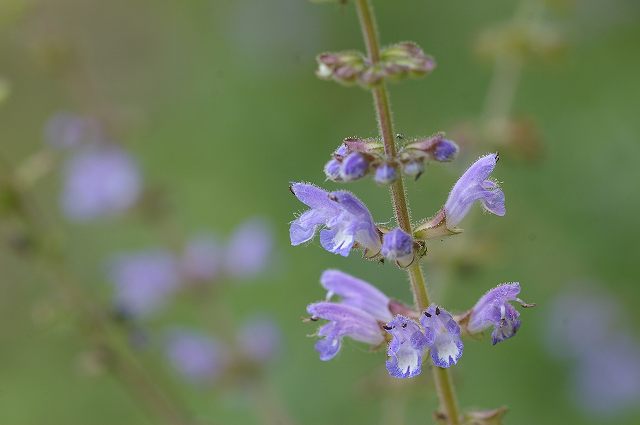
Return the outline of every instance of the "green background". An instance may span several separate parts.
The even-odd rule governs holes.
[[[315,55],[321,51],[363,48],[353,5],[317,5],[301,0],[237,1],[95,0],[0,1],[0,76],[10,83],[11,94],[0,106],[0,148],[15,165],[41,148],[43,123],[55,111],[68,110],[99,116],[141,162],[148,183],[168,194],[173,224],[188,235],[203,229],[226,235],[244,219],[260,214],[272,221],[278,244],[270,271],[255,284],[232,285],[196,306],[188,299],[180,299],[149,326],[179,323],[201,326],[201,313],[223,302],[236,320],[260,310],[274,315],[285,332],[282,353],[265,373],[265,383],[246,386],[227,382],[209,391],[190,387],[169,373],[163,377],[202,423],[231,424],[269,423],[261,405],[286,409],[294,423],[308,425],[429,423],[437,402],[428,372],[411,382],[386,379],[383,352],[369,353],[366,347],[347,341],[339,357],[328,363],[319,362],[310,337],[315,325],[300,322],[308,303],[324,297],[317,278],[325,268],[338,268],[376,284],[390,295],[406,301],[412,300],[404,273],[394,267],[362,261],[356,253],[346,259],[324,252],[317,243],[292,249],[288,243],[288,222],[304,207],[287,191],[290,180],[323,183],[322,165],[345,136],[374,136],[377,130],[369,93],[358,88],[346,88],[314,78]],[[540,306],[524,312],[519,336],[493,348],[488,340],[469,341],[454,374],[461,404],[469,408],[511,407],[505,423],[518,425],[603,423],[574,407],[568,393],[570,364],[553,361],[542,344],[546,323],[545,304],[566,285],[578,281],[590,281],[612,292],[629,312],[632,327],[638,324],[639,182],[640,7],[634,0],[556,2],[548,10],[548,20],[559,27],[567,43],[565,54],[552,60],[527,62],[514,100],[514,115],[533,117],[545,148],[539,161],[525,161],[505,149],[494,176],[504,183],[508,214],[503,218],[482,214],[477,207],[463,224],[463,235],[432,244],[424,266],[436,300],[454,312],[469,308],[485,290],[503,281],[521,281],[523,298]],[[155,424],[109,374],[86,374],[79,365],[88,345],[75,331],[74,313],[64,308],[35,261],[19,258],[3,247],[0,256],[0,424]],[[508,0],[475,1],[375,0],[383,43],[413,39],[437,59],[438,67],[428,78],[390,86],[397,132],[410,136],[454,131],[480,115],[492,72],[491,64],[474,56],[473,44],[484,28],[511,18],[515,5]],[[60,219],[55,198],[59,185],[56,173],[35,188],[41,207],[65,236],[67,258],[85,289],[106,305],[110,296],[102,265],[111,252],[163,245],[164,239],[157,227],[133,217],[75,226]],[[428,217],[441,206],[458,175],[480,154],[496,148],[480,142],[466,145],[455,164],[430,166],[420,181],[407,183],[414,218]],[[378,222],[393,219],[388,194],[367,178],[348,187],[367,204]],[[635,424],[640,418],[629,413],[612,420],[617,424]],[[255,387],[265,388],[277,402],[267,401]],[[150,352],[144,360],[157,364],[162,358]]]

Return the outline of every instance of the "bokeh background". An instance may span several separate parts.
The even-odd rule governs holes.
[[[375,136],[376,127],[369,93],[356,87],[350,89],[314,78],[315,55],[321,51],[363,48],[353,5],[315,4],[306,1],[148,0],[0,0],[0,142],[4,176],[44,148],[44,126],[53,114],[64,111],[95,117],[136,158],[162,212],[160,220],[136,213],[84,223],[69,222],[59,210],[62,171],[55,167],[29,190],[48,221],[59,233],[66,264],[85,294],[108,310],[113,294],[105,273],[105,261],[115,253],[167,246],[167,233],[192,234],[205,230],[227,238],[244,220],[258,216],[270,223],[275,240],[267,270],[246,282],[221,282],[223,288],[195,297],[180,297],[142,326],[153,341],[155,331],[175,324],[197,327],[218,336],[235,332],[232,324],[258,311],[272,316],[282,330],[278,353],[256,376],[240,382],[232,378],[207,386],[190,384],[173,371],[156,344],[130,350],[144,366],[153,367],[155,377],[198,422],[216,424],[292,423],[308,425],[429,423],[437,400],[428,372],[410,382],[389,380],[384,369],[384,352],[368,353],[368,348],[348,341],[336,360],[319,362],[310,337],[316,325],[302,322],[306,305],[325,296],[317,280],[325,268],[338,268],[374,283],[390,295],[409,302],[411,297],[404,273],[392,266],[362,261],[356,253],[345,259],[323,251],[317,243],[293,249],[288,242],[288,224],[303,207],[288,191],[289,181],[323,182],[322,166],[344,136]],[[640,339],[637,284],[639,191],[640,4],[633,0],[539,1],[532,44],[542,51],[526,52],[530,39],[495,30],[514,20],[518,3],[504,0],[481,1],[374,0],[383,42],[414,40],[437,59],[438,67],[430,77],[391,86],[396,130],[409,137],[445,131],[463,147],[456,163],[430,166],[420,181],[408,184],[413,217],[427,217],[440,207],[457,176],[482,152],[499,150],[502,158],[494,176],[503,182],[508,212],[504,219],[482,214],[478,207],[465,221],[462,236],[432,243],[424,265],[436,300],[454,312],[469,308],[484,291],[502,281],[521,281],[523,298],[539,306],[523,312],[523,326],[517,337],[493,348],[487,339],[467,342],[463,358],[453,372],[463,407],[486,408],[509,406],[506,424],[638,424],[640,399],[595,412],[579,395],[578,360],[559,356],[547,335],[562,321],[551,320],[557,294],[584,293],[584,288],[597,288],[593,316],[607,320],[609,310],[599,310],[598,296],[611,297],[622,318],[618,326],[636,345]],[[48,280],[45,264],[16,247],[17,220],[2,217],[0,263],[0,424],[161,424],[92,355],[95,346],[78,329],[81,318]],[[513,100],[502,118],[515,121],[509,134],[497,134],[487,119],[487,97],[495,70],[495,55],[521,48]],[[366,179],[351,186],[380,222],[393,220],[387,192]],[[604,399],[626,373],[606,370],[593,392]],[[640,360],[632,354],[626,366],[631,377]],[[222,311],[226,319],[206,322],[207,313]]]

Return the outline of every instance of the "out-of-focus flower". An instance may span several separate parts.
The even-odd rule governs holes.
[[[190,330],[174,330],[169,335],[166,346],[166,354],[169,361],[174,368],[186,379],[194,383],[201,384],[213,381],[223,373],[228,362],[228,352],[225,346],[216,340],[202,333]]]
[[[416,322],[401,315],[396,315],[394,319],[384,326],[385,330],[393,336],[388,348],[388,353],[389,358],[386,363],[386,367],[390,375],[397,378],[410,378],[421,374],[422,356],[429,342]]]
[[[321,280],[322,285],[328,290],[327,301],[311,304],[307,308],[308,313],[312,315],[312,320],[323,319],[329,321],[319,329],[318,334],[322,339],[317,342],[315,348],[320,354],[320,359],[324,361],[332,359],[340,350],[342,338],[347,336],[355,340],[374,346],[380,345],[384,339],[379,323],[391,320],[392,316],[389,310],[389,298],[376,288],[366,282],[342,272],[335,270],[328,270],[323,273]],[[335,293],[343,298],[338,302],[329,301]]]
[[[521,323],[519,318],[520,314],[509,302],[516,301],[525,304],[517,297],[520,292],[520,286],[518,282],[512,283],[504,283],[490,290],[480,298],[471,311],[467,328],[470,333],[478,333],[488,328],[493,326],[492,341],[494,345],[515,335],[519,328]]]
[[[397,263],[401,267],[406,267],[414,261],[413,239],[410,235],[399,228],[396,228],[383,235],[383,242],[381,250],[382,256]]]
[[[393,183],[397,178],[398,173],[396,167],[392,164],[388,162],[384,162],[376,168],[374,178],[376,182],[383,185],[387,185]]]
[[[350,192],[344,191],[328,192],[311,184],[295,183],[290,187],[296,197],[310,208],[290,224],[290,237],[292,245],[298,245],[313,239],[318,228],[325,227],[320,233],[321,244],[327,251],[347,257],[356,243],[365,250],[365,255],[371,257],[376,255],[380,252],[381,244],[380,236],[370,213],[364,204]]]
[[[456,364],[463,354],[463,344],[459,325],[447,311],[435,305],[431,305],[428,309],[423,312],[420,321],[425,330],[425,337],[430,350],[433,363],[438,367],[447,368]]]
[[[115,215],[123,212],[130,208],[137,200],[141,191],[141,177],[136,162],[122,149],[114,145],[99,144],[86,147],[79,150],[66,162],[63,192],[61,198],[61,203],[64,214],[72,221],[87,221],[102,217]]]
[[[130,254],[123,254],[114,259],[109,265],[109,277],[115,288],[115,300],[116,306],[124,315],[131,315],[135,317],[146,316],[163,306],[166,300],[179,286],[179,267],[173,256],[168,252],[160,250],[152,250]]]
[[[102,136],[100,126],[97,120],[91,117],[83,116],[68,112],[58,112],[50,117],[46,123],[44,129],[44,139],[46,144],[52,147],[59,149],[77,148],[84,144],[91,144],[100,143]]]
[[[186,281],[193,282],[205,282],[210,281],[219,276],[222,271],[222,258],[223,252],[213,236],[204,234],[189,240],[186,245],[180,261],[181,269]]]
[[[359,179],[365,176],[368,172],[370,163],[367,157],[363,154],[359,152],[353,152],[344,158],[341,165],[340,174],[341,179],[346,182]]]
[[[280,329],[274,320],[266,316],[256,316],[249,319],[240,330],[238,338],[238,344],[244,356],[250,360],[259,363],[265,363],[276,357],[281,346],[282,340],[282,334]]]
[[[627,335],[621,334],[610,337],[605,346],[593,346],[581,354],[573,368],[573,387],[572,394],[576,402],[586,413],[604,417],[613,417],[629,409],[637,408],[640,397],[640,345]]]
[[[253,218],[240,225],[233,233],[227,245],[225,257],[225,272],[230,276],[237,279],[245,279],[254,277],[266,269],[272,256],[274,242],[272,230],[266,221],[258,218]]]
[[[571,378],[570,394],[574,401],[586,414],[604,418],[612,418],[638,406],[640,398],[640,345],[626,324],[628,320],[620,303],[606,292],[583,287],[567,289],[554,299],[547,314],[548,320],[543,332],[548,352],[554,357],[569,360],[569,365]]]

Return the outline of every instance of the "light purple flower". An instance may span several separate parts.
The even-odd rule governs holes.
[[[365,311],[379,321],[386,322],[393,318],[389,310],[389,305],[390,299],[381,291],[372,285],[362,280],[338,270],[326,270],[322,275],[320,280],[322,285],[327,291],[326,301],[330,301],[333,296],[337,295],[341,297],[341,303]]]
[[[340,176],[342,180],[347,182],[359,179],[363,177],[368,173],[369,165],[369,161],[362,153],[356,152],[352,152],[343,159],[340,170]]]
[[[330,193],[311,184],[295,183],[290,187],[296,197],[310,208],[290,224],[290,237],[292,245],[296,246],[311,240],[320,227],[325,227],[320,233],[321,244],[327,251],[347,257],[355,243],[364,248],[367,256],[374,256],[380,251],[381,245],[380,236],[370,213],[364,204],[350,192],[344,191],[338,191]]]
[[[176,291],[179,285],[179,272],[177,263],[170,253],[160,250],[154,250],[130,254],[123,254],[119,256],[109,264],[109,277],[115,288],[115,304],[124,314],[138,317],[148,315],[163,306],[169,296]]]
[[[46,123],[44,129],[44,137],[45,143],[54,148],[61,149],[75,148],[85,144],[97,143],[102,136],[99,124],[97,120],[92,118],[79,115],[68,112],[58,112],[50,117]]]
[[[391,320],[392,316],[389,310],[389,298],[375,287],[364,281],[337,270],[326,270],[321,277],[321,284],[327,291],[326,301],[309,305],[307,309],[313,320],[322,319],[330,321],[319,329],[318,336],[324,337],[316,343],[316,349],[320,354],[321,360],[326,361],[332,359],[340,350],[342,338],[348,336],[355,340],[376,346],[385,341],[379,323]],[[338,302],[330,302],[334,295],[339,295],[342,299]]]
[[[141,179],[137,164],[126,152],[114,145],[101,144],[83,148],[73,155],[66,164],[65,171],[64,186],[61,201],[63,211],[68,218],[75,221],[86,221],[105,216],[111,216],[123,212],[132,206],[137,200],[141,191]]]
[[[227,275],[237,279],[247,279],[255,277],[267,268],[272,257],[273,247],[273,234],[271,228],[266,221],[260,218],[254,218],[246,221],[237,228],[232,235],[227,245],[225,259],[225,268]]]
[[[442,138],[439,138],[438,142],[435,145],[433,151],[433,157],[436,161],[445,162],[453,160],[456,156],[459,150],[459,149],[456,143],[450,140]]]
[[[383,241],[381,250],[381,254],[386,258],[396,262],[401,267],[406,267],[414,261],[413,239],[410,235],[399,228],[396,228],[383,235]]]
[[[442,368],[447,368],[456,364],[463,354],[463,344],[459,325],[447,311],[433,304],[423,312],[420,321],[425,330],[425,337],[428,342],[430,349],[432,360],[435,365]]]
[[[174,330],[169,336],[166,347],[166,355],[172,366],[186,379],[194,383],[202,384],[213,381],[223,373],[228,361],[228,354],[226,348],[219,342],[202,333],[188,330]]]
[[[495,181],[488,180],[489,176],[493,171],[498,160],[498,154],[490,154],[480,158],[468,168],[455,184],[451,191],[444,207],[446,218],[446,226],[451,229],[455,228],[463,219],[470,209],[474,202],[480,201],[484,208],[491,213],[500,216],[504,216],[506,212],[504,194]]]
[[[312,315],[313,320],[322,319],[330,321],[318,329],[318,334],[322,339],[316,342],[315,349],[319,352],[321,361],[327,361],[332,359],[340,350],[343,337],[347,336],[357,341],[374,346],[380,345],[384,341],[379,324],[375,318],[365,311],[346,304],[327,302],[320,302],[312,304],[307,307],[307,312]]]
[[[245,357],[257,363],[265,363],[272,359],[277,355],[282,343],[282,336],[281,331],[277,324],[270,318],[265,316],[257,316],[251,318],[244,324],[240,330],[238,338],[238,343],[241,350]]]
[[[424,171],[424,164],[423,160],[419,159],[415,159],[408,162],[403,166],[403,170],[404,174],[408,176],[413,177],[417,180],[421,176]]]
[[[470,333],[478,333],[492,326],[494,327],[492,334],[492,342],[494,345],[515,335],[520,327],[520,314],[510,303],[510,301],[516,301],[523,304],[521,300],[517,297],[520,292],[520,285],[517,281],[512,283],[504,283],[490,290],[484,295],[483,295],[472,309],[467,328]]]
[[[222,259],[223,253],[221,248],[212,235],[203,234],[189,240],[186,245],[180,261],[182,272],[186,280],[190,282],[205,282],[210,281],[218,277],[222,271]]]
[[[393,320],[383,327],[393,337],[388,348],[388,353],[389,358],[386,362],[386,367],[390,375],[397,378],[410,378],[420,374],[423,354],[429,342],[421,330],[418,324],[412,320],[400,315],[396,315]]]

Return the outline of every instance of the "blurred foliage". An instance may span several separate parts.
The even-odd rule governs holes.
[[[315,79],[315,55],[321,51],[363,48],[352,5],[317,5],[302,0],[240,1],[222,0],[169,1],[3,0],[0,5],[0,73],[12,86],[0,109],[1,149],[11,165],[19,163],[41,148],[43,123],[56,111],[70,110],[98,116],[139,159],[150,184],[167,194],[174,222],[186,233],[202,229],[228,234],[243,218],[261,214],[273,220],[282,257],[275,272],[256,285],[238,285],[201,302],[226,305],[232,320],[260,310],[273,314],[284,327],[285,347],[268,374],[267,393],[276,395],[295,423],[308,425],[424,423],[436,404],[429,373],[407,383],[387,379],[381,352],[372,354],[349,342],[337,360],[320,362],[307,335],[314,329],[301,321],[306,304],[324,296],[317,279],[324,268],[339,268],[376,284],[393,297],[411,301],[404,273],[391,266],[363,262],[354,255],[344,260],[313,246],[295,249],[288,247],[288,223],[301,207],[286,189],[291,180],[322,182],[322,166],[344,136],[375,136],[376,126],[368,92]],[[474,211],[460,237],[431,244],[425,267],[437,300],[453,311],[467,308],[487,289],[502,281],[520,280],[524,298],[542,305],[569,281],[582,278],[600,281],[630,309],[634,326],[640,323],[640,313],[633,306],[640,293],[635,272],[638,239],[640,130],[636,93],[640,92],[640,4],[635,0],[552,2],[546,21],[565,34],[565,55],[524,66],[511,112],[534,117],[536,129],[541,135],[545,154],[531,162],[506,147],[495,176],[504,182],[508,213],[503,220]],[[3,249],[0,253],[0,336],[0,422],[10,424],[154,424],[109,375],[102,373],[74,328],[73,312],[62,308],[61,295],[49,285],[40,265]],[[511,19],[516,5],[506,0],[474,2],[392,1],[374,0],[384,44],[411,39],[436,58],[438,66],[429,78],[391,86],[397,131],[413,138],[444,130],[451,136],[461,123],[480,118],[493,69],[472,54],[480,34]],[[542,347],[543,309],[523,311],[523,326],[517,337],[495,348],[486,340],[468,342],[463,359],[454,371],[461,405],[482,410],[509,405],[505,422],[520,425],[603,423],[578,411],[567,393],[567,371],[548,357]],[[133,217],[84,225],[59,224],[70,262],[87,291],[107,305],[111,297],[104,276],[104,260],[114,252],[163,244],[157,226]],[[263,394],[227,384],[206,392],[167,377],[172,390],[203,423],[244,424],[265,423],[264,405],[273,405]],[[454,165],[433,165],[417,183],[408,184],[413,216],[418,220],[439,208],[460,171],[487,148],[471,130]],[[378,222],[392,219],[388,195],[368,180],[350,186],[368,205]],[[59,178],[49,178],[37,184],[38,201],[52,221],[58,222]],[[199,324],[197,312],[185,300],[158,320]],[[0,236],[15,243],[16,223],[5,217]],[[638,423],[637,411],[614,419],[620,425]]]

